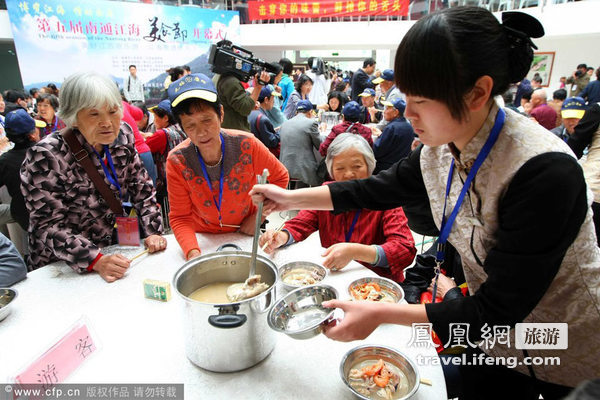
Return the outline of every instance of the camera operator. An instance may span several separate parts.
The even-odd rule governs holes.
[[[586,87],[590,80],[590,76],[587,73],[587,64],[578,64],[576,71],[573,72],[573,75],[566,80],[566,83],[572,85],[570,91],[569,97],[577,97],[582,90]]]
[[[248,117],[251,112],[259,107],[258,103],[258,99],[263,86],[260,82],[269,82],[270,76],[267,71],[262,71],[254,77],[254,83],[252,93],[248,94],[237,77],[232,74],[227,73],[223,74],[215,74],[212,80],[217,89],[218,97],[222,103],[224,111],[223,123],[220,125],[224,128],[233,129],[237,129],[250,132],[250,126],[248,121]]]
[[[310,57],[307,61],[308,67],[305,73],[314,81],[313,88],[308,95],[308,99],[314,104],[327,104],[328,99],[327,98],[331,83],[331,79],[329,77],[329,72],[326,68],[325,64],[321,58]]]

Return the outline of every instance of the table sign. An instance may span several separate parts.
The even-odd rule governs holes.
[[[96,342],[92,336],[88,327],[88,323],[82,318],[76,322],[72,328],[62,338],[15,377],[15,382],[22,385],[40,385],[45,390],[53,386],[62,382],[97,350]]]

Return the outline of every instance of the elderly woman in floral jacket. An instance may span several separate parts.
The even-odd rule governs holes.
[[[138,216],[145,246],[152,252],[165,250],[167,241],[160,236],[162,229],[161,214],[156,202],[152,183],[135,149],[132,131],[127,124],[121,123],[122,111],[121,101],[117,88],[109,78],[95,73],[77,73],[66,79],[60,92],[61,116],[68,128],[52,134],[29,150],[21,170],[22,190],[30,216],[29,234],[30,248],[30,267],[35,269],[58,260],[64,261],[76,271],[82,273],[95,270],[109,283],[123,277],[130,264],[129,260],[120,254],[104,255],[101,248],[116,243],[115,217],[124,216],[129,201]],[[100,193],[78,160],[88,157],[123,208],[122,213],[113,212],[108,202]],[[83,149],[76,158],[64,135],[70,130]]]

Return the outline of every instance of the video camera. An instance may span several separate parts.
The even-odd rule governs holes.
[[[312,57],[308,59],[308,63],[311,71],[317,75],[321,75],[325,74],[327,79],[331,79],[333,75],[337,72],[335,66],[329,64],[319,57]]]
[[[219,74],[230,74],[236,77],[240,80],[246,82],[264,70],[268,72],[270,76],[269,82],[265,82],[259,79],[260,85],[273,84],[278,68],[272,64],[253,57],[253,53],[243,48],[233,45],[231,41],[223,40],[211,46],[208,61],[212,66],[212,72]]]

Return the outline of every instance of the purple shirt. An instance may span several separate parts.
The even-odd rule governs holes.
[[[532,110],[530,114],[539,124],[549,130],[556,128],[557,114],[553,108],[546,104],[541,104]]]

